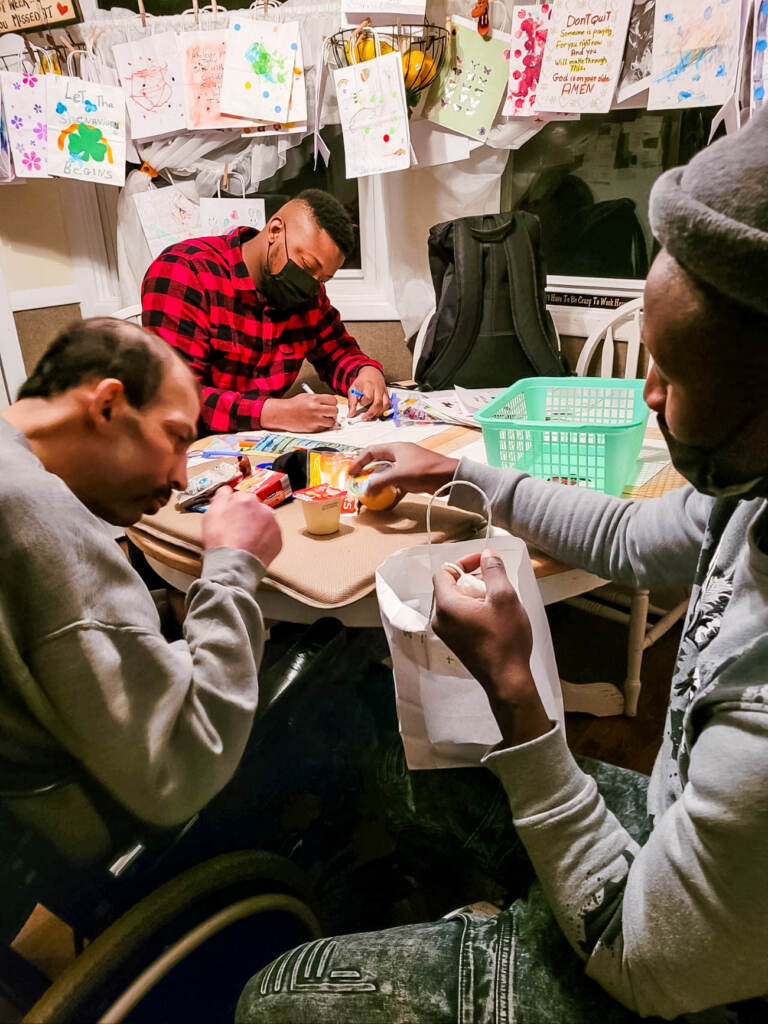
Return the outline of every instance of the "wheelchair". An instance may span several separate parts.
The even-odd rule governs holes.
[[[5,895],[0,912],[0,992],[30,1024],[77,1024],[98,1021],[139,1023],[172,1020],[210,1024],[234,1019],[235,1004],[250,975],[288,949],[323,935],[315,910],[313,887],[304,871],[281,853],[255,849],[230,849],[202,860],[196,839],[206,810],[175,829],[159,829],[133,818],[72,760],[49,772],[34,771],[0,760],[0,859]],[[302,693],[341,653],[346,643],[344,627],[335,619],[319,619],[282,646],[260,673],[260,708],[252,732],[252,740],[274,726],[276,710]],[[36,904],[41,904],[72,928],[77,958],[54,983],[10,945]]]

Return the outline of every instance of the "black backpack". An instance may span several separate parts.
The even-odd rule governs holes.
[[[518,211],[499,214],[469,217],[432,226],[428,242],[430,268],[436,297],[436,310],[429,323],[416,371],[416,380],[425,390],[442,389],[458,385],[466,387],[506,386],[521,378],[533,376],[563,376],[570,373],[558,351],[554,326],[545,307],[546,274],[540,254],[540,224],[533,214]]]

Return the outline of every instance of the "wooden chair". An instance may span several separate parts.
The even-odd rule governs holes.
[[[648,589],[627,588],[610,584],[596,589],[588,596],[577,596],[567,599],[566,604],[628,626],[628,641],[626,675],[622,690],[604,683],[580,685],[564,683],[564,695],[567,710],[583,710],[599,715],[622,713],[630,717],[636,714],[641,685],[640,676],[643,652],[667,632],[684,614],[688,603],[687,598],[668,610],[650,604]],[[613,315],[587,338],[577,362],[576,376],[586,376],[599,349],[598,376],[622,376],[626,379],[644,376],[641,366],[643,299],[639,298],[622,305]],[[626,355],[622,373],[613,369],[617,360],[616,336],[620,331],[626,338]]]

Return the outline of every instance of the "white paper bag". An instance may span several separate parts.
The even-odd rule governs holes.
[[[231,198],[205,197],[200,199],[200,234],[205,235],[215,235],[224,234],[236,227],[247,226],[262,229],[265,224],[265,203],[263,199],[253,198]]]
[[[3,104],[8,145],[17,176],[27,178],[41,178],[48,177],[46,106],[46,83],[53,75],[37,75],[30,72],[3,72],[0,78],[2,85]]]
[[[333,71],[340,119],[343,135],[347,178],[351,178],[404,169],[410,166],[410,140],[405,90],[400,52],[391,52],[372,59]]]
[[[429,626],[429,615],[433,594],[432,575],[447,561],[455,561],[490,546],[501,558],[531,622],[533,641],[531,672],[549,718],[563,723],[563,701],[548,622],[525,543],[511,535],[453,543],[406,548],[387,559],[376,572],[376,588],[382,622],[391,652],[400,730],[409,769],[476,766],[484,755],[502,739],[484,690]]]
[[[176,133],[186,129],[184,85],[182,65],[176,34],[172,31],[115,45],[112,49],[117,70],[125,92],[131,137],[140,140]]]
[[[48,75],[46,86],[47,129],[48,141],[48,169],[51,174],[104,184],[123,186],[125,178],[126,131],[125,126],[125,100],[122,88],[101,83],[92,83],[76,77]]]
[[[271,122],[281,121],[286,117],[293,88],[294,68],[299,42],[299,27],[297,22],[282,23],[263,21],[251,21],[238,15],[232,16],[231,27],[227,37],[220,101],[220,109],[223,113]]]
[[[160,189],[154,188],[142,193],[133,194],[133,198],[150,251],[153,260],[157,258],[164,249],[178,242],[200,236],[200,206],[189,198],[178,187],[173,186]]]

